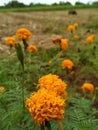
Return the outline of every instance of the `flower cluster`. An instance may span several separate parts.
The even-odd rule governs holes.
[[[16,31],[16,35],[18,39],[18,40],[22,40],[24,45],[24,49],[31,53],[34,53],[38,51],[38,48],[34,45],[29,45],[27,44],[27,40],[29,40],[31,36],[31,32],[27,29],[25,28],[21,28]],[[13,37],[9,37],[7,38],[6,39],[6,45],[11,46],[11,47],[15,45],[16,43],[16,39]]]
[[[16,35],[19,41],[20,40],[27,40],[28,41],[31,37],[32,34],[31,33],[28,29],[24,28],[21,28],[16,31]]]
[[[94,85],[90,83],[85,83],[82,85],[82,89],[83,93],[88,93],[92,94],[94,91]]]
[[[68,39],[61,39],[60,45],[62,50],[66,50],[68,47]]]
[[[86,38],[86,43],[92,43],[94,41],[95,37],[95,35],[93,34],[89,36]]]
[[[26,105],[28,109],[31,114],[32,118],[37,122],[40,127],[41,125],[41,124],[47,120],[48,121],[53,120],[51,119],[58,120],[62,120],[64,117],[64,111],[65,103],[63,99],[62,100],[60,96],[56,96],[55,92],[49,91],[43,88],[44,89],[39,89],[39,91],[31,95],[31,97],[26,100]]]
[[[31,33],[28,29],[24,28],[21,28],[16,31],[16,35],[18,39],[19,40],[23,40],[21,41],[25,40],[26,41],[30,39],[31,37]],[[16,42],[16,39],[13,37],[7,37],[5,41],[6,45],[10,46],[14,46]]]
[[[47,75],[46,75],[40,78],[38,82],[39,83],[39,87],[42,88],[44,88],[48,90],[53,91],[55,92],[57,96],[60,95],[58,96],[62,96],[66,98],[67,95],[66,90],[67,84],[60,79],[57,75],[49,74]]]
[[[72,33],[78,26],[78,23],[74,23],[73,25],[69,25],[67,28],[68,31]]]
[[[31,114],[32,118],[38,123],[39,126],[43,125],[41,124],[46,122],[44,121],[57,120],[62,120],[64,117],[64,108],[66,104],[65,103],[66,97],[67,97],[66,86],[67,86],[57,75],[49,74],[47,75],[46,75],[40,78],[38,82],[38,85],[40,89],[37,92],[33,93],[32,93],[31,97],[26,99],[26,104],[27,108]],[[65,96],[65,98],[62,98],[62,96]]]
[[[23,45],[22,47],[21,43],[17,42],[14,37],[10,37],[6,38],[6,43],[5,41],[6,45],[7,45],[11,47],[14,46],[17,56],[18,59],[21,64],[21,65],[24,71],[24,57],[25,59],[24,55],[25,57],[24,52],[26,53],[27,51],[31,53],[34,53],[38,51],[37,47],[34,45],[29,45],[27,42],[27,40],[29,40],[31,36],[31,32],[27,29],[25,28],[21,28],[16,31],[16,35],[19,41],[20,40],[21,40],[23,44]],[[24,46],[24,50],[23,48]]]
[[[71,60],[67,59],[66,59],[62,61],[62,69],[66,69],[66,68],[70,70],[73,68],[74,64]]]

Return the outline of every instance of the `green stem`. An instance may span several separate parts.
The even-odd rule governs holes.
[[[22,47],[19,43],[16,43],[15,46],[16,51],[17,55],[17,57],[19,61],[21,64],[23,70],[24,72],[24,55]]]
[[[43,123],[41,126],[41,130],[45,130],[45,127]]]
[[[23,108],[23,112],[25,107],[24,100],[25,99],[24,92],[24,80],[25,82],[24,75],[24,70],[22,68],[22,83],[21,81],[22,87],[22,98]]]
[[[52,130],[51,125],[49,121],[45,121],[45,125],[44,122],[41,126],[41,130]]]
[[[51,125],[49,121],[45,121],[45,124],[46,130],[52,130]]]
[[[26,50],[28,46],[28,45],[25,39],[23,39],[24,48],[25,52]]]

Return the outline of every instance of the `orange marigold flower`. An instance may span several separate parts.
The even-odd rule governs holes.
[[[56,37],[52,39],[52,42],[55,43],[60,43],[61,39],[60,37]]]
[[[48,64],[52,64],[52,60],[50,60],[49,59]]]
[[[6,39],[6,45],[10,46],[14,46],[16,41],[14,37],[9,37],[7,38]]]
[[[5,87],[1,86],[0,87],[0,92],[4,92],[6,90]]]
[[[66,98],[65,96],[66,94],[65,95],[66,91],[65,93],[67,85],[67,84],[60,79],[57,75],[49,74],[47,75],[46,75],[40,78],[38,82],[39,83],[39,87],[42,88],[44,88],[48,90],[54,91],[56,94],[57,95],[62,96]]]
[[[34,45],[30,45],[27,47],[27,51],[31,53],[34,53],[38,51],[37,47]]]
[[[92,34],[91,36],[94,40],[95,38],[95,34]]]
[[[68,39],[61,39],[61,41],[60,45],[62,50],[66,50],[68,47]]]
[[[82,89],[83,93],[87,93],[87,92],[92,94],[94,91],[94,85],[90,83],[85,83],[82,85]]]
[[[67,28],[67,29],[69,32],[73,32],[75,28],[74,25],[69,25]]]
[[[78,35],[74,35],[74,39],[78,40],[79,38],[79,36]]]
[[[63,99],[62,100],[60,96],[56,96],[55,92],[49,91],[43,88],[44,89],[39,89],[39,91],[32,94],[30,98],[27,98],[25,103],[27,108],[31,114],[31,115],[34,121],[35,120],[38,124],[40,127],[42,123],[45,123],[45,121],[56,120],[62,120],[64,117],[64,113],[65,101]]]
[[[86,43],[92,43],[94,41],[95,37],[95,35],[91,34],[93,35],[88,36],[86,39]]]
[[[16,31],[16,35],[19,41],[20,40],[29,40],[30,39],[32,34],[31,33],[28,29],[24,28],[21,28]]]
[[[70,70],[72,69],[74,65],[72,61],[68,59],[66,59],[62,61],[62,69],[66,69],[66,68]]]
[[[78,27],[78,23],[74,23],[73,25],[75,29],[76,28]]]

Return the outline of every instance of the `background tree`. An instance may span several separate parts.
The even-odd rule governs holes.
[[[6,4],[5,3],[5,7],[17,7],[15,8],[19,7],[23,7],[27,6],[23,3],[21,3],[16,0],[13,0],[11,1]]]

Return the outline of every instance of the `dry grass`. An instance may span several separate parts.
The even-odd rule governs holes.
[[[47,11],[29,12],[17,12],[0,13],[0,42],[0,52],[4,52],[6,47],[5,48],[4,42],[5,38],[11,35],[13,36],[18,28],[24,27],[30,29],[33,34],[32,38],[30,42],[31,43],[35,44],[42,47],[44,46],[48,48],[49,47],[53,47],[51,40],[55,35],[64,36],[62,37],[67,37],[67,34],[66,29],[67,25],[72,24],[75,22],[79,23],[79,24],[81,28],[81,32],[80,32],[82,36],[86,34],[87,32],[90,33],[94,32],[95,34],[98,29],[97,24],[97,22],[98,10],[92,9],[84,9],[80,10],[75,10],[77,11],[77,15],[68,15],[68,11]],[[93,30],[92,28],[93,26]]]

